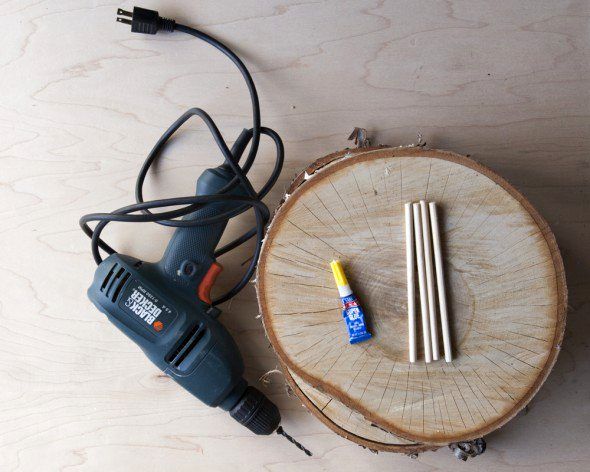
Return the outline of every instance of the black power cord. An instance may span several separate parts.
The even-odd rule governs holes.
[[[232,298],[246,285],[253,275],[260,254],[265,227],[270,218],[270,210],[261,200],[277,181],[283,165],[284,151],[282,140],[276,132],[261,125],[259,99],[252,77],[244,64],[236,54],[224,44],[203,32],[162,17],[156,11],[135,7],[132,13],[118,8],[116,21],[131,25],[131,31],[147,34],[155,34],[160,30],[169,32],[180,31],[202,40],[219,50],[234,63],[242,75],[248,88],[252,104],[253,124],[251,129],[244,129],[230,150],[215,123],[205,111],[199,108],[191,108],[173,123],[160,138],[148,155],[138,175],[135,190],[136,203],[118,209],[109,213],[94,213],[83,216],[80,220],[81,229],[90,237],[93,256],[98,265],[102,262],[100,248],[110,255],[117,252],[99,237],[109,222],[152,222],[169,227],[190,227],[217,223],[234,217],[252,208],[256,217],[256,226],[214,252],[216,258],[256,236],[256,247],[249,266],[241,280],[228,292],[212,303],[216,305]],[[224,165],[234,172],[235,177],[216,194],[182,197],[143,201],[143,185],[149,168],[157,160],[170,137],[192,116],[198,116],[205,122],[224,158]],[[247,176],[257,154],[261,135],[269,136],[276,144],[276,155],[274,169],[264,186],[256,193]],[[210,204],[221,201],[235,201],[236,208],[212,217],[191,220],[181,220],[177,219]],[[248,196],[227,195],[226,192],[241,184]],[[243,164],[239,166],[239,159],[250,142],[250,150]],[[181,206],[183,208],[152,213],[152,209]],[[89,222],[98,222],[94,229],[89,226]]]

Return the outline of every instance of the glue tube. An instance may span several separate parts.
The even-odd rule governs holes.
[[[343,306],[342,314],[345,321],[349,337],[350,344],[358,343],[371,338],[371,334],[367,330],[364,317],[364,313],[350,287],[341,264],[338,260],[333,260],[330,264]]]

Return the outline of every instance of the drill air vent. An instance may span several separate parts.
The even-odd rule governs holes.
[[[178,370],[184,370],[183,362],[188,356],[205,334],[206,331],[202,324],[195,324],[188,332],[177,346],[166,357],[166,362]]]
[[[101,285],[101,291],[114,302],[117,301],[123,287],[130,277],[130,273],[116,263],[111,268]]]

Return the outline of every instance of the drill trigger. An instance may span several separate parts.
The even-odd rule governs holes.
[[[223,268],[221,265],[216,262],[213,262],[207,271],[200,283],[197,290],[198,298],[202,301],[210,305],[212,304],[210,296],[210,291],[216,280],[219,274],[222,272]]]

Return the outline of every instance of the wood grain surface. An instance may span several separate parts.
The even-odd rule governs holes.
[[[306,383],[303,379],[289,371],[287,367],[283,366],[286,378],[292,388],[303,403],[316,417],[339,435],[371,450],[411,454],[417,453],[429,450],[436,450],[437,446],[419,444],[394,435],[382,429],[369,421],[361,414],[345,405],[335,398]]]
[[[587,335],[590,329],[590,162],[590,6],[587,0],[429,1],[199,1],[147,0],[137,3],[201,28],[234,46],[252,71],[260,92],[263,124],[277,130],[285,141],[287,156],[282,178],[266,201],[275,207],[291,180],[312,159],[343,148],[354,125],[368,128],[374,144],[410,144],[420,132],[429,146],[469,154],[513,183],[549,222],[564,256],[570,299],[568,326],[558,363],[526,414],[487,437],[489,446],[484,456],[462,466],[445,448],[410,459],[401,455],[369,452],[336,435],[285,392],[283,379],[277,373],[264,389],[282,410],[285,428],[315,453],[310,459],[280,437],[253,437],[223,412],[207,408],[168,380],[145,359],[144,355],[100,315],[84,296],[94,271],[88,240],[76,224],[83,213],[110,210],[133,202],[133,183],[142,160],[165,128],[191,106],[203,107],[214,117],[230,144],[249,122],[250,110],[241,78],[219,53],[192,39],[178,35],[138,36],[114,21],[116,7],[131,9],[133,2],[105,0],[1,0],[0,91],[0,321],[0,471],[126,471],[196,470],[339,471],[382,470],[575,471],[587,471],[590,458],[586,439],[590,434],[590,352]],[[201,171],[221,161],[208,132],[195,122],[187,125],[148,179],[146,198],[191,194]],[[244,354],[248,379],[259,386],[258,377],[279,365],[260,324],[253,286],[224,307],[221,320],[229,327]],[[121,225],[106,229],[105,236],[119,251],[151,260],[158,260],[171,232],[152,225]],[[220,291],[235,282],[249,253],[244,252],[225,259]],[[264,141],[259,161],[250,173],[255,185],[261,185],[272,166],[272,146]],[[251,222],[232,223],[228,238]]]
[[[303,380],[331,395],[386,430],[410,440],[441,445],[484,436],[505,423],[530,401],[548,374],[561,347],[567,299],[562,261],[551,230],[529,203],[501,178],[463,156],[435,150],[387,148],[367,151],[348,157],[345,152],[312,175],[290,195],[276,214],[266,238],[258,270],[258,296],[267,332],[282,361]],[[425,363],[423,350],[418,351],[420,362],[410,364],[407,357],[407,307],[403,204],[421,200],[436,201],[441,213],[441,234],[447,270],[447,289],[454,346],[454,361]],[[331,259],[340,259],[364,308],[373,337],[370,341],[351,345],[345,336],[340,306],[329,265]]]

